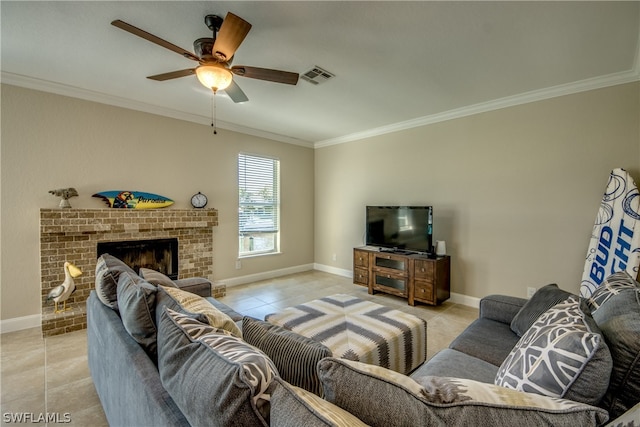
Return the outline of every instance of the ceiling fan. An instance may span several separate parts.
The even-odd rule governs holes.
[[[224,19],[216,15],[207,15],[204,20],[206,25],[213,33],[212,37],[200,38],[194,41],[194,48],[195,54],[121,20],[114,20],[111,24],[121,29],[179,54],[200,64],[196,67],[146,77],[153,80],[163,81],[196,74],[200,82],[206,87],[212,89],[214,93],[223,89],[231,99],[236,103],[248,101],[247,97],[233,79],[233,75],[285,84],[296,85],[299,77],[298,73],[240,65],[231,65],[234,54],[252,27],[250,23],[234,14],[229,12]]]

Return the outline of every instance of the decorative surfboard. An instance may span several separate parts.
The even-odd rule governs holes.
[[[637,275],[640,262],[640,193],[632,177],[623,169],[619,168],[612,171],[597,214],[588,248],[580,290],[581,296],[586,297],[590,296],[606,277],[615,272],[626,271],[635,279]]]
[[[114,190],[110,191],[105,191],[94,194],[92,196],[102,198],[109,207],[114,208],[139,209],[148,209],[163,208],[171,205],[175,202],[168,198],[156,194],[138,191],[131,191]]]

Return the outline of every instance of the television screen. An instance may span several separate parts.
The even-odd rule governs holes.
[[[366,245],[375,246],[400,250],[431,253],[432,245],[432,226],[433,210],[431,206],[366,206]]]

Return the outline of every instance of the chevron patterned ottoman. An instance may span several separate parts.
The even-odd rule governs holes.
[[[337,294],[296,306],[287,308],[280,312],[264,316],[267,322],[278,325],[321,343],[330,349],[334,356],[381,366],[405,374],[411,372],[425,361],[427,341],[426,333],[427,325],[426,321],[410,314],[344,294]]]

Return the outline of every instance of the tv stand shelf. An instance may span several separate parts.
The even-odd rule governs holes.
[[[375,247],[365,246],[367,247],[354,248],[354,284],[368,287],[368,293],[373,294],[378,291],[398,296],[407,299],[409,305],[415,305],[416,301],[432,305],[437,305],[450,297],[450,257],[445,255],[433,258],[425,254],[409,253],[405,251],[391,252],[387,250],[383,251]]]

